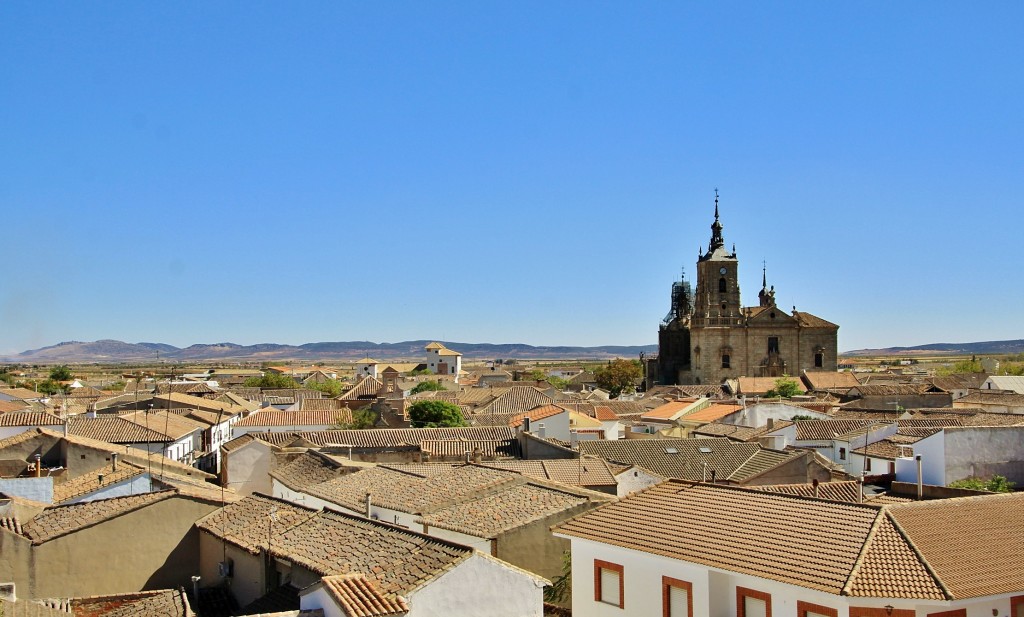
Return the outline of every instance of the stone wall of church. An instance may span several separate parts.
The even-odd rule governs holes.
[[[691,356],[692,370],[688,373],[680,373],[680,384],[717,384],[728,378],[765,376],[763,364],[768,360],[769,337],[778,337],[778,357],[785,362],[784,374],[798,376],[803,369],[815,370],[814,357],[820,350],[823,354],[823,366],[820,370],[837,371],[837,332],[830,329],[818,329],[778,326],[734,326],[730,327],[717,327],[695,328],[691,334],[693,349]],[[729,354],[729,367],[724,369],[722,361],[724,352]]]

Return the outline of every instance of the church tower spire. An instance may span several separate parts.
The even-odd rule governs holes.
[[[719,219],[719,211],[718,207],[719,197],[717,187],[715,190],[715,206],[714,221],[711,227],[712,231],[712,235],[709,247],[709,252],[712,252],[716,249],[724,246],[724,240],[722,234],[723,227]]]
[[[770,307],[775,306],[775,296],[774,285],[769,289],[766,280],[766,263],[763,262],[762,288],[758,294],[759,300],[759,305],[762,307]]]

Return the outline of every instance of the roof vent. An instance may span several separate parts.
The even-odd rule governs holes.
[[[712,449],[708,447],[700,447],[699,450],[702,453],[712,453]]]
[[[666,454],[678,454],[678,450],[675,448],[669,447],[664,448]]]

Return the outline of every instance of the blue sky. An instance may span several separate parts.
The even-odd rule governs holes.
[[[71,340],[113,339],[187,344],[422,339],[580,345],[653,343],[681,266],[692,274],[698,246],[708,244],[714,189],[720,189],[725,240],[738,246],[744,301],[755,305],[764,259],[780,305],[808,311],[840,324],[840,349],[1024,337],[1020,324],[1024,295],[1019,244],[1024,216],[1024,51],[1021,3],[607,3],[589,2],[3,3],[0,7],[0,224],[6,266],[0,276],[0,354]]]

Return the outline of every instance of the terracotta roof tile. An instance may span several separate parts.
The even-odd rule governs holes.
[[[120,462],[115,472],[111,463],[91,473],[82,475],[53,486],[53,503],[60,504],[96,491],[104,487],[119,483],[125,480],[141,475],[145,472],[145,468],[124,462]]]
[[[304,426],[333,426],[344,423],[349,423],[353,420],[351,410],[343,407],[325,410],[289,411],[283,411],[275,409],[266,409],[255,412],[237,422],[232,426],[243,427],[270,427],[293,426],[297,428]]]
[[[805,454],[801,452],[781,452],[763,449],[756,443],[739,443],[723,438],[665,439],[593,440],[579,442],[579,448],[582,453],[600,457],[613,462],[641,467],[664,477],[694,480],[700,480],[714,472],[717,480],[729,480],[741,483],[772,468]]]
[[[300,491],[309,486],[325,482],[339,475],[339,464],[327,457],[313,451],[309,451],[299,456],[292,461],[271,471],[269,475],[279,481],[287,487],[293,490]]]
[[[381,593],[373,582],[362,573],[350,573],[345,575],[326,576],[321,579],[324,586],[335,600],[343,609],[347,617],[383,617],[405,613],[410,609],[402,596],[389,597]]]
[[[254,554],[268,549],[268,532],[272,532],[274,540],[287,529],[316,515],[316,511],[298,506],[288,502],[256,494],[224,507],[205,516],[195,523],[198,528]]]
[[[189,617],[194,616],[185,593],[181,590],[158,590],[72,599],[70,603],[74,617]]]

